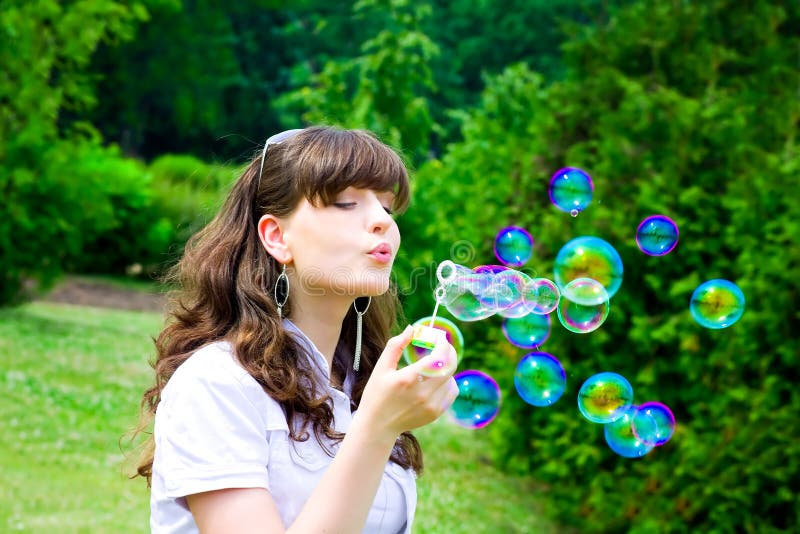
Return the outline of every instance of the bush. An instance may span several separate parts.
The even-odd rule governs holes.
[[[156,159],[149,167],[132,160],[97,159],[87,164],[84,172],[97,172],[108,177],[112,184],[102,185],[113,209],[113,223],[92,237],[82,251],[81,261],[76,261],[71,267],[82,272],[123,273],[133,265],[136,271],[146,276],[156,276],[179,257],[188,238],[208,222],[219,207],[236,174],[233,168],[207,164],[191,156],[167,155]]]
[[[169,246],[169,256],[173,259],[180,255],[187,239],[211,220],[218,210],[231,186],[242,171],[241,167],[226,166],[215,164],[207,164],[191,156],[173,155],[165,155],[153,161],[149,168],[154,177],[152,185],[153,201],[153,209],[169,222],[173,233]]]
[[[82,244],[65,262],[66,269],[75,272],[108,273],[125,273],[125,268],[135,263],[150,265],[162,263],[165,259],[164,255],[173,239],[173,233],[168,220],[157,212],[153,207],[152,175],[144,164],[137,160],[122,157],[117,149],[95,147],[73,159],[64,171],[70,182],[86,197],[91,199],[95,209],[102,212],[101,221],[95,221],[80,230]]]
[[[493,374],[503,389],[503,408],[489,429],[496,460],[510,470],[528,473],[549,487],[547,508],[558,522],[589,532],[789,532],[800,524],[800,444],[796,421],[798,410],[798,291],[800,249],[793,244],[800,229],[800,207],[793,197],[800,160],[796,143],[796,69],[785,50],[796,49],[797,9],[789,13],[778,3],[758,2],[759,18],[737,3],[663,4],[639,2],[622,12],[618,20],[569,44],[573,78],[550,86],[521,64],[490,80],[479,108],[463,116],[463,141],[451,145],[443,158],[420,168],[414,201],[403,223],[405,256],[398,259],[409,268],[450,258],[470,266],[494,261],[491,244],[499,229],[513,223],[527,228],[535,238],[534,256],[525,268],[552,279],[554,258],[565,241],[581,235],[596,235],[616,246],[625,266],[624,280],[605,325],[587,336],[566,332],[554,314],[552,333],[542,349],[559,358],[567,370],[567,389],[560,401],[545,409],[524,404],[513,387],[513,369],[525,352],[510,345],[499,331],[500,318],[461,324],[467,343],[459,369],[480,368]],[[606,370],[624,374],[634,387],[635,403],[656,399],[672,407],[679,425],[670,442],[637,461],[616,456],[605,443],[601,426],[586,421],[576,409],[577,392],[585,378]],[[693,288],[711,277],[736,281],[747,298],[747,309],[739,323],[721,331],[704,330],[689,316],[688,305]],[[595,199],[576,219],[550,206],[547,190],[550,175],[564,165],[585,168],[595,180]],[[644,256],[633,243],[636,226],[646,216],[659,213],[672,217],[680,227],[679,247],[663,258]],[[431,287],[405,298],[410,321],[431,312]],[[674,61],[688,41],[699,56],[688,62]],[[731,36],[760,35],[759,47]],[[721,47],[728,47],[724,60],[713,61]],[[400,279],[400,287],[414,286],[413,280]],[[659,39],[649,40],[647,32],[657,29]]]
[[[38,147],[31,143],[9,143],[7,154],[13,165],[3,173],[8,213],[0,221],[0,269],[4,274],[4,282],[0,291],[0,302],[12,301],[28,281],[37,281],[44,289],[59,275],[64,267],[88,263],[87,249],[91,251],[97,239],[120,227],[120,219],[116,203],[136,207],[146,204],[145,189],[133,181],[142,179],[144,167],[131,161],[122,160],[114,149],[101,148],[94,140],[58,141]]]

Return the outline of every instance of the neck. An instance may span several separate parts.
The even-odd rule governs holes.
[[[316,297],[309,295],[303,295],[293,299],[292,304],[292,313],[289,318],[313,343],[326,359],[330,371],[332,367],[334,354],[341,332],[342,324],[352,302],[352,298],[344,296],[334,297]]]

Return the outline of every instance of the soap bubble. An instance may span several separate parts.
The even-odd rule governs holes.
[[[623,266],[621,258],[613,246],[601,238],[590,236],[583,236],[571,240],[562,247],[556,257],[554,271],[555,282],[561,290],[563,297],[564,288],[569,282],[578,278],[590,278],[602,284],[608,293],[609,299],[614,296],[622,283],[623,273]]]
[[[554,282],[546,278],[534,278],[523,287],[523,301],[527,310],[534,314],[550,314],[558,305],[560,297],[560,291]]]
[[[488,276],[491,282],[486,285],[477,296],[478,300],[488,307],[494,309],[498,312],[514,308],[521,308],[523,313],[526,313],[524,306],[522,291],[525,284],[530,278],[525,274],[513,269],[507,269]]]
[[[578,278],[568,283],[564,288],[558,304],[558,316],[561,323],[568,330],[575,333],[589,333],[600,327],[605,321],[608,316],[610,308],[609,297],[604,287],[595,280],[588,278]]]
[[[531,405],[541,407],[548,406],[556,402],[562,395],[566,386],[566,376],[564,368],[558,360],[549,353],[541,352],[531,352],[523,357],[516,367],[514,381],[517,392],[524,401]]]
[[[438,316],[434,318],[432,327],[442,331],[448,341],[453,347],[459,356],[463,355],[464,345],[464,339],[461,332],[455,323],[443,317]],[[416,343],[412,338],[412,343],[405,348],[403,353],[406,363],[410,364],[414,363],[424,356],[430,353],[433,347],[422,343]],[[431,322],[431,317],[427,316],[415,321],[412,325],[415,331],[420,327],[429,326]]]
[[[636,241],[637,245],[642,252],[651,256],[660,256],[665,255],[672,251],[676,246],[678,242],[679,233],[677,225],[672,219],[663,215],[654,215],[646,218],[639,224],[636,234]]]
[[[594,186],[591,177],[584,171],[580,169],[571,167],[567,167],[557,171],[551,178],[549,188],[549,196],[552,203],[561,210],[569,213],[574,217],[586,208],[592,199]]]
[[[674,433],[675,429],[675,418],[669,407],[662,403],[658,402],[647,402],[638,406],[632,416],[631,425],[634,436],[647,446],[660,446],[668,442]]]
[[[439,301],[456,319],[464,321],[475,321],[483,319],[495,314],[497,310],[487,306],[475,297],[492,284],[491,274],[485,273],[477,273],[466,267],[447,260],[440,263],[436,273],[439,283],[437,294],[441,294]]]
[[[476,370],[466,370],[453,376],[460,393],[448,410],[449,417],[454,423],[465,428],[474,429],[485,427],[497,416],[501,402],[500,390],[495,380],[486,373]]]
[[[503,320],[502,327],[502,331],[509,342],[516,346],[526,349],[530,349],[535,348],[543,344],[549,336],[551,329],[551,321],[549,315],[542,315],[530,314],[525,316],[517,318],[507,318]]]
[[[706,328],[713,329],[720,329],[728,327],[737,322],[743,314],[745,307],[745,299],[744,295],[737,285],[727,280],[721,279],[712,279],[698,286],[693,293],[690,300],[690,313],[697,323]]]
[[[591,422],[605,424],[616,420],[622,416],[633,401],[633,388],[626,378],[616,373],[610,372],[602,372],[592,376],[583,383],[578,394],[578,407],[583,416]]]
[[[635,458],[644,456],[653,449],[653,445],[649,445],[640,440],[634,433],[632,429],[632,421],[637,409],[636,405],[630,405],[621,410],[620,416],[615,420],[609,423],[604,426],[604,435],[607,443],[612,450],[619,455],[628,458]]]
[[[533,239],[528,231],[520,227],[514,226],[510,226],[500,230],[496,237],[494,247],[494,252],[499,261],[504,264],[514,267],[520,266],[526,263],[532,255]]]

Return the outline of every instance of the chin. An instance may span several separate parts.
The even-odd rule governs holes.
[[[390,280],[387,274],[386,276],[378,276],[370,277],[364,281],[363,285],[359,293],[366,296],[377,296],[385,294],[390,289]]]
[[[390,279],[389,272],[382,273],[374,272],[365,274],[356,278],[352,277],[335,278],[329,280],[328,289],[338,295],[347,295],[355,297],[362,296],[378,296],[386,293],[390,288]]]

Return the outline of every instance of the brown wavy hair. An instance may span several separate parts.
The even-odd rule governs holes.
[[[257,232],[257,222],[265,212],[282,218],[291,214],[303,197],[317,205],[331,205],[337,194],[350,186],[395,193],[394,212],[403,212],[409,201],[408,173],[399,155],[367,131],[318,126],[310,127],[268,149],[261,176],[257,176],[262,162],[260,150],[237,181],[215,219],[188,240],[183,256],[165,278],[178,288],[170,294],[167,324],[156,340],[155,384],[143,394],[140,422],[134,434],[148,433],[134,476],[143,476],[151,484],[154,444],[150,429],[164,387],[178,367],[202,346],[224,339],[233,345],[238,361],[272,398],[282,405],[288,421],[292,441],[307,441],[310,428],[324,449],[328,450],[323,436],[335,442],[345,437],[334,430],[331,401],[306,363],[309,356],[295,337],[284,329],[272,296],[281,265],[264,249]],[[400,308],[394,287],[386,293],[373,299],[363,319],[361,369],[353,378],[350,410],[356,410],[374,365],[396,326]],[[331,380],[342,385],[351,367],[356,328],[356,315],[352,307],[345,317],[334,357]],[[421,473],[423,465],[421,448],[410,431],[399,435],[390,460]],[[285,316],[291,317],[291,300],[283,308]]]

